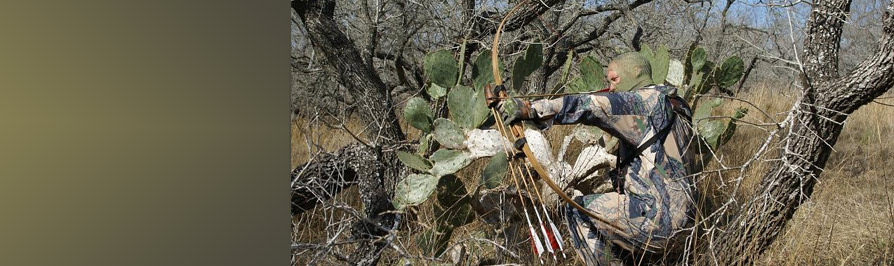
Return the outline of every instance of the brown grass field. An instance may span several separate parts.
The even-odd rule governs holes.
[[[887,141],[894,129],[894,107],[871,102],[857,111],[849,118],[809,202],[802,205],[788,224],[787,229],[757,261],[762,265],[894,265],[894,178],[890,177],[894,172],[894,141]],[[291,160],[294,167],[312,158],[318,151],[334,151],[356,139],[342,129],[320,126],[324,123],[299,119],[292,126]],[[737,166],[752,157],[759,146],[767,137],[767,131],[755,126],[740,124],[734,137],[718,151],[718,160],[728,167]],[[455,230],[451,243],[458,239],[464,239],[467,250],[464,259],[468,262],[500,252],[492,244],[482,240],[496,236],[490,226],[478,221]],[[780,122],[794,100],[792,94],[764,85],[759,85],[737,96],[761,108]],[[326,236],[322,233],[334,213],[310,211],[292,220],[297,224],[292,240],[307,243],[325,241]],[[409,254],[421,254],[421,248],[415,244],[413,234],[428,227],[433,218],[431,199],[419,207],[413,225],[405,226],[397,245],[403,247]],[[698,182],[706,197],[722,198],[730,193],[726,188],[717,188],[721,184],[729,183],[739,175],[738,171],[730,170],[706,175]],[[737,198],[747,199],[769,165],[761,161],[747,171]],[[480,159],[457,174],[471,190],[486,162]],[[566,127],[558,126],[546,132],[553,148],[557,150],[564,135],[571,131]],[[357,207],[356,189],[348,189],[335,198]],[[749,105],[750,111],[743,120],[758,123],[771,121]],[[521,258],[531,258],[528,243],[523,240],[515,250]],[[396,264],[394,252],[385,252],[381,265]],[[361,132],[364,124],[357,121],[350,121],[346,127],[353,132]],[[565,250],[569,258],[562,265],[577,265],[573,251]],[[580,147],[569,147],[569,157],[574,158]],[[713,115],[728,115],[735,108],[727,108]],[[719,169],[721,164],[715,160],[706,169]],[[411,140],[419,135],[418,130],[408,129]],[[883,96],[878,102],[894,104],[894,98],[888,99]],[[748,105],[742,102],[729,100],[728,106]],[[772,158],[772,152],[761,158]],[[298,259],[300,264],[310,258]],[[349,254],[350,250],[342,250],[343,254]]]

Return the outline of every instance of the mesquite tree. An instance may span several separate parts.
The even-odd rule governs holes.
[[[851,5],[851,0],[818,0],[813,2],[813,8],[807,23],[801,78],[803,93],[783,123],[787,132],[782,139],[783,144],[782,156],[763,177],[755,197],[741,207],[741,212],[714,239],[712,254],[704,263],[724,265],[749,264],[775,240],[799,206],[809,198],[817,181],[821,176],[826,163],[849,115],[862,106],[868,103],[894,86],[894,2],[889,2],[884,14],[882,34],[877,51],[848,74],[839,77],[838,58],[842,29]]]

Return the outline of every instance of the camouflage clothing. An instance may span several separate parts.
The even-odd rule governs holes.
[[[531,105],[541,117],[552,117],[552,123],[563,124],[581,123],[596,126],[621,140],[619,159],[635,152],[637,148],[657,134],[665,133],[666,137],[660,135],[637,156],[633,156],[629,164],[618,170],[621,190],[609,193],[585,195],[574,199],[582,206],[623,228],[623,232],[599,222],[567,205],[567,219],[574,247],[581,258],[589,265],[605,264],[620,254],[641,254],[645,251],[648,256],[659,256],[676,253],[681,246],[679,242],[687,234],[680,231],[690,226],[693,215],[695,192],[690,179],[687,175],[691,153],[687,153],[692,134],[689,122],[676,113],[668,98],[677,93],[675,88],[663,86],[651,86],[626,92],[566,96],[558,99],[536,101]],[[691,117],[691,110],[683,103],[676,111]],[[669,130],[661,131],[671,123]]]

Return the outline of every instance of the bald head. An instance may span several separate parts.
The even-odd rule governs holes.
[[[639,88],[651,84],[651,67],[649,61],[637,52],[629,52],[620,55],[611,60],[607,68],[607,76],[609,83],[609,88],[613,91],[628,91],[634,88]]]

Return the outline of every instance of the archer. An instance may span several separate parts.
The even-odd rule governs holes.
[[[693,135],[690,123],[691,111],[684,101],[676,95],[676,88],[651,84],[651,69],[649,61],[634,51],[617,56],[609,63],[607,69],[608,92],[565,96],[549,100],[528,101],[515,98],[497,104],[507,126],[525,120],[533,121],[542,125],[579,123],[596,126],[620,140],[617,167],[609,173],[614,191],[575,197],[574,202],[590,211],[567,207],[567,220],[571,233],[573,246],[581,259],[590,266],[637,261],[641,256],[658,257],[679,255],[682,248],[686,228],[691,227],[694,217],[696,191],[689,175],[693,152],[689,149]]]

